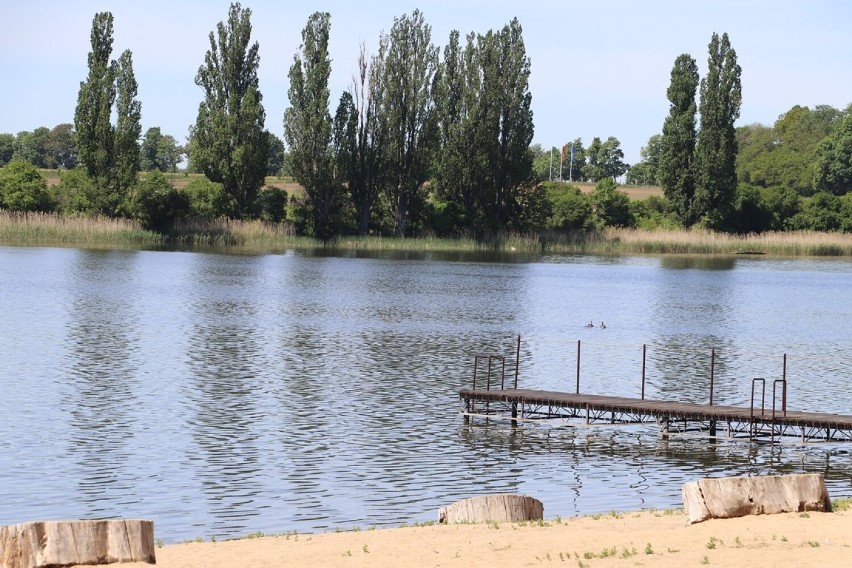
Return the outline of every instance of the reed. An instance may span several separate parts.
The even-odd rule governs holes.
[[[292,225],[284,223],[269,223],[257,220],[245,221],[226,219],[181,221],[168,234],[147,230],[136,220],[37,213],[19,213],[0,210],[0,243],[29,245],[128,246],[239,247],[259,251],[275,251],[292,248],[324,248],[350,250],[446,252],[489,251],[530,253],[605,254],[760,254],[774,256],[852,256],[852,235],[839,233],[797,232],[780,232],[744,235],[734,235],[701,230],[646,230],[609,228],[599,232],[507,234],[485,241],[469,238],[440,238],[427,236],[419,238],[369,237],[341,237],[326,243],[296,235]]]

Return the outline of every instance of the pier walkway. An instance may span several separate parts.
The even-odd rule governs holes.
[[[475,357],[473,387],[459,390],[460,410],[467,424],[474,417],[511,419],[513,426],[522,421],[560,420],[589,426],[600,425],[657,424],[662,436],[700,432],[710,437],[772,442],[790,441],[803,443],[822,442],[852,442],[852,415],[787,410],[786,405],[786,378],[773,381],[772,408],[766,408],[763,402],[766,384],[764,379],[752,379],[751,407],[741,407],[647,399],[639,398],[547,391],[518,388],[518,359],[511,360],[501,355],[479,355]],[[755,394],[760,390],[757,405]],[[781,400],[777,409],[775,402]]]

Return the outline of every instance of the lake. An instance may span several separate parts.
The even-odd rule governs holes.
[[[517,491],[542,499],[547,517],[681,506],[680,484],[703,476],[823,472],[832,498],[852,496],[852,445],[761,445],[682,436],[663,441],[653,426],[593,428],[477,420],[467,427],[459,414],[458,390],[471,384],[475,353],[514,354],[516,338],[521,335],[520,387],[573,391],[578,339],[582,345],[581,391],[639,397],[643,344],[648,346],[646,397],[707,403],[711,350],[715,350],[714,403],[749,405],[752,377],[781,378],[787,354],[788,409],[852,413],[852,262],[844,260],[671,256],[624,257],[300,251],[272,254],[0,247],[0,525],[43,519],[132,517],[154,519],[157,537],[167,542],[293,531],[306,532],[436,521],[438,507],[476,494]]]

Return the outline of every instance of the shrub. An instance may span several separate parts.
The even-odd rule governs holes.
[[[267,187],[259,192],[257,200],[257,204],[259,211],[259,217],[263,220],[269,222],[278,223],[286,218],[288,197],[286,192],[281,189],[273,187]]]
[[[599,227],[633,227],[635,223],[630,211],[629,198],[626,194],[617,190],[617,184],[611,179],[607,178],[597,184],[591,195],[592,202]]]
[[[62,213],[80,213],[92,211],[94,207],[91,203],[90,196],[94,194],[94,185],[83,169],[79,167],[60,172],[60,183],[53,188],[53,198],[56,203],[57,210]]]
[[[551,213],[547,223],[548,228],[567,231],[580,230],[589,230],[594,229],[593,212],[590,199],[575,186],[567,184],[546,182],[543,186],[547,189],[551,204]]]
[[[53,203],[47,190],[47,185],[35,166],[23,160],[15,159],[0,169],[0,207],[15,211],[37,211],[48,212],[54,209]]]
[[[130,211],[133,216],[140,220],[144,228],[152,230],[163,231],[168,230],[177,219],[184,218],[189,211],[189,198],[173,187],[161,172],[156,170],[148,173],[143,180],[139,182],[131,200]]]
[[[190,216],[205,219],[213,219],[229,215],[233,208],[232,201],[225,191],[222,184],[210,181],[206,178],[195,178],[187,184],[183,191],[188,199]]]

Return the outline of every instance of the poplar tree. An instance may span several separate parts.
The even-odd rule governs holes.
[[[326,240],[332,235],[331,214],[336,197],[333,185],[333,168],[331,147],[332,121],[329,111],[329,91],[328,84],[331,68],[328,52],[330,25],[330,14],[326,12],[316,12],[309,17],[308,22],[302,32],[302,44],[289,71],[290,87],[288,93],[291,106],[285,110],[284,127],[285,139],[290,148],[293,176],[304,187],[308,208],[311,214],[313,235]]]
[[[697,109],[695,100],[699,79],[696,61],[689,54],[682,54],[675,60],[667,93],[670,104],[670,111],[663,124],[657,177],[665,195],[685,224],[691,225],[694,219],[692,215],[692,203],[695,192],[694,165],[696,138],[696,117]]]
[[[437,49],[431,42],[431,26],[425,23],[424,16],[418,9],[410,16],[404,15],[395,19],[389,35],[381,38],[379,55],[383,60],[382,95],[380,117],[387,134],[388,170],[389,179],[386,186],[387,198],[393,214],[395,236],[404,236],[411,206],[423,198],[420,192],[422,184],[427,180],[430,152],[430,122],[433,105],[431,87],[437,63]]]
[[[221,183],[231,202],[231,213],[238,217],[248,214],[265,179],[268,147],[268,135],[264,128],[265,114],[258,82],[259,46],[257,41],[250,45],[251,33],[251,9],[243,9],[238,2],[230,5],[227,23],[219,22],[215,32],[209,34],[210,47],[205,56],[205,62],[199,69],[195,79],[196,84],[204,90],[204,100],[200,103],[196,122],[191,131],[190,149],[193,166],[212,181]]]
[[[114,138],[115,158],[115,180],[116,194],[114,198],[120,203],[126,196],[126,191],[135,184],[140,167],[141,103],[136,99],[138,87],[133,70],[132,61],[132,55],[129,50],[125,50],[120,57],[116,65],[117,119]]]
[[[93,181],[91,194],[87,198],[92,209],[99,210],[99,189],[106,191],[110,184],[110,175],[114,167],[114,131],[111,121],[111,113],[116,94],[114,80],[115,66],[110,60],[113,41],[113,15],[108,12],[95,13],[92,25],[91,36],[91,50],[88,56],[88,75],[85,81],[81,82],[75,114],[75,127],[79,161],[84,168],[88,177]]]
[[[736,53],[730,45],[728,36],[725,32],[721,37],[714,33],[709,44],[708,69],[707,74],[701,82],[700,93],[700,127],[696,148],[696,168],[694,207],[694,217],[713,229],[722,229],[730,215],[736,194],[737,179],[736,166],[737,145],[734,124],[740,113],[741,99],[741,69],[737,62]]]
[[[349,191],[357,216],[358,234],[363,236],[368,234],[372,212],[385,176],[387,130],[384,129],[379,113],[384,91],[383,75],[384,71],[384,59],[377,55],[368,63],[365,45],[361,44],[358,63],[358,74],[353,84],[352,99],[356,116],[355,149],[352,158],[351,176],[349,180]]]
[[[128,50],[124,51],[118,61],[110,60],[113,41],[113,15],[108,12],[95,13],[92,26],[91,39],[92,50],[88,56],[89,73],[85,82],[81,82],[75,114],[75,135],[79,162],[83,165],[89,178],[94,181],[88,195],[88,205],[92,210],[109,215],[117,215],[125,203],[129,189],[135,184],[139,166],[139,136],[141,132],[141,104],[136,98],[138,89],[132,66],[132,53]],[[118,122],[114,125],[110,122],[114,104]]]

